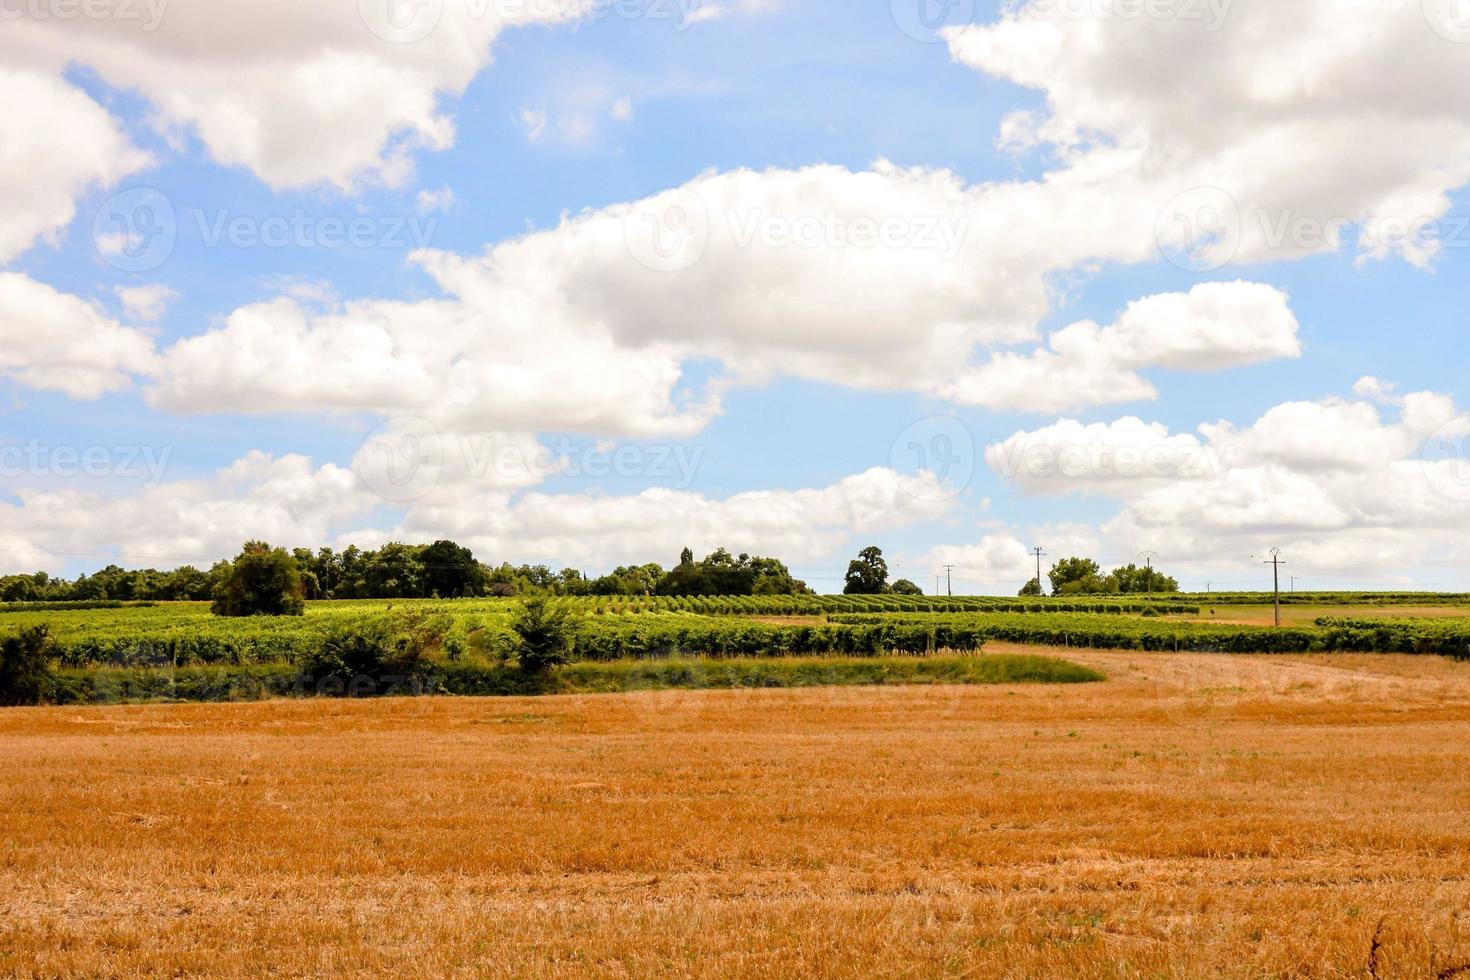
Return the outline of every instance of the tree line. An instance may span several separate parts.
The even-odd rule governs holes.
[[[262,542],[247,542],[236,560],[215,562],[207,571],[188,564],[171,570],[146,569],[130,570],[114,565],[69,579],[41,572],[0,577],[0,602],[177,601],[219,600],[228,590],[244,588],[237,573],[242,564],[263,581],[273,576],[301,600],[334,599],[449,598],[485,596],[644,596],[799,595],[813,592],[778,559],[731,553],[722,547],[698,562],[686,547],[676,566],[667,570],[655,563],[620,567],[605,575],[592,578],[575,569],[554,570],[546,565],[487,564],[478,560],[470,549],[446,539],[423,545],[388,543],[377,549],[277,548]]]
[[[1052,596],[1145,594],[1152,593],[1171,594],[1180,591],[1177,580],[1158,571],[1130,563],[1103,576],[1100,564],[1092,559],[1069,557],[1054,564],[1048,574]],[[1019,592],[1019,596],[1039,596],[1044,594],[1039,579],[1033,578]]]

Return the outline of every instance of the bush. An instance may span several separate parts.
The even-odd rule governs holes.
[[[304,587],[296,559],[283,548],[272,549],[262,542],[248,542],[216,590],[212,611],[217,616],[238,617],[259,615],[282,616],[301,616],[305,612]]]
[[[528,673],[542,673],[552,667],[568,663],[573,648],[574,632],[565,610],[550,604],[543,598],[528,599],[521,614],[510,626],[515,636],[515,650],[521,669]]]
[[[0,706],[37,705],[50,700],[55,690],[56,680],[51,668],[52,648],[47,627],[40,626],[25,629],[0,641]]]
[[[357,697],[389,695],[399,693],[421,693],[430,664],[429,656],[443,646],[451,621],[447,614],[413,610],[380,619],[339,626],[329,632],[319,647],[303,656],[299,665],[301,681],[320,695]]]

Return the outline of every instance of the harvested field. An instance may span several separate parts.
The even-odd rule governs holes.
[[[0,714],[0,972],[24,975],[393,973],[410,975],[881,974],[992,976],[1453,976],[1470,952],[1470,663],[1422,657],[1163,655],[1069,650],[1065,656],[1109,673],[1107,684],[652,692],[633,695],[17,709]]]

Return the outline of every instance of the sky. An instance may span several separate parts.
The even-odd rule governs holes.
[[[0,573],[213,563],[250,538],[308,548],[457,539],[484,561],[541,562],[593,572],[718,548],[779,556],[819,591],[839,591],[846,562],[864,545],[882,546],[893,571],[931,590],[944,565],[955,593],[1014,593],[1042,560],[1085,554],[1111,568],[1149,553],[1188,590],[1269,588],[1268,550],[1279,547],[1298,588],[1470,590],[1470,397],[1463,389],[1470,232],[1470,11],[1460,0],[877,0],[322,0],[0,0],[0,534]]]

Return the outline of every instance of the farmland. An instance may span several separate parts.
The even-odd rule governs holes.
[[[1260,602],[1201,606],[1192,600],[796,597],[555,599],[572,626],[569,661],[543,673],[523,670],[511,652],[521,599],[313,601],[302,616],[222,618],[200,603],[14,607],[0,613],[0,633],[46,626],[58,653],[59,705],[0,711],[0,972],[24,975],[170,974],[641,975],[1273,976],[1454,976],[1470,963],[1470,747],[1470,610],[1447,602],[1386,603],[1320,596],[1271,629]],[[305,673],[322,644],[394,623],[437,624],[425,668],[405,687],[321,690]],[[342,699],[321,693],[457,695]]]
[[[1235,657],[1025,649],[1073,657],[1109,675],[1106,684],[699,691],[485,700],[459,698],[22,709],[0,713],[0,804],[0,971],[25,975],[181,974],[647,975],[1266,976],[1432,977],[1470,962],[1470,753],[1463,736],[1470,705],[1470,664],[1443,658],[1348,654]]]
[[[1470,606],[1424,602],[1422,595],[1414,605],[1318,595],[1312,605],[1284,605],[1282,629],[1273,629],[1270,605],[1199,605],[1190,598],[1001,599],[984,597],[804,596],[681,598],[561,598],[553,602],[568,613],[575,627],[574,660],[602,662],[697,657],[880,656],[978,652],[988,640],[1065,647],[1244,653],[1350,651],[1470,655]],[[276,665],[297,662],[335,631],[406,616],[442,618],[441,660],[456,663],[504,663],[511,645],[510,623],[523,607],[518,599],[482,598],[450,600],[352,600],[308,603],[305,616],[218,617],[203,603],[117,604],[0,607],[0,635],[39,625],[48,628],[61,667],[75,669],[102,667],[171,668],[205,665]]]
[[[234,700],[325,692],[300,670],[333,636],[351,635],[400,622],[433,620],[437,631],[421,671],[358,693],[520,694],[612,690],[628,682],[627,665],[693,662],[697,669],[637,675],[642,685],[731,686],[730,667],[717,677],[706,665],[747,660],[743,684],[779,687],[876,682],[866,660],[891,668],[885,683],[1045,679],[1033,665],[990,659],[984,671],[965,664],[999,643],[1064,649],[1130,649],[1160,653],[1259,653],[1382,652],[1470,657],[1470,608],[1413,597],[1416,603],[1315,595],[1313,604],[1284,605],[1283,628],[1273,628],[1271,606],[1243,604],[1197,605],[1194,598],[931,598],[883,595],[677,598],[565,598],[554,600],[572,622],[571,668],[531,679],[514,669],[512,622],[524,606],[516,599],[312,601],[303,616],[219,617],[205,603],[26,605],[0,608],[0,635],[45,626],[61,678],[56,700],[75,702],[137,700]],[[802,659],[824,663],[823,678],[793,665]],[[1061,667],[1053,679],[1070,677]]]

